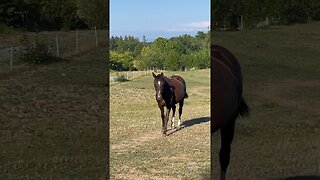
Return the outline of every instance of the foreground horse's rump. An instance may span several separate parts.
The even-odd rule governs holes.
[[[239,64],[237,60],[233,55],[233,54],[226,49],[220,46],[216,45],[211,45],[211,52],[212,68],[211,72],[212,84],[212,98],[213,96],[211,107],[212,111],[212,115],[211,136],[215,132],[220,129],[221,135],[221,146],[219,156],[221,170],[221,174],[220,178],[221,180],[225,179],[227,167],[228,167],[230,159],[231,144],[233,139],[234,133],[234,127],[236,118],[240,115],[243,116],[248,115],[249,109],[242,97],[242,78],[241,69]]]
[[[162,124],[162,131],[165,136],[166,134],[167,129],[167,125],[171,108],[173,112],[172,116],[171,127],[174,128],[174,118],[175,114],[176,106],[175,104],[179,103],[179,117],[178,126],[180,126],[181,122],[181,118],[182,110],[184,102],[184,99],[188,97],[187,93],[186,92],[186,84],[183,78],[179,76],[175,76],[175,75],[168,78],[163,75],[163,73],[156,75],[152,72],[154,79],[154,86],[156,93],[156,101],[158,102],[158,106],[161,112]],[[166,114],[164,114],[164,107],[167,107]]]

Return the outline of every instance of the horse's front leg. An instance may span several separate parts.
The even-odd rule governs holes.
[[[165,119],[164,123],[165,121],[164,126],[164,130],[163,134],[165,135],[167,130],[167,126],[169,118],[169,114],[170,114],[171,107],[167,107]]]
[[[162,131],[161,132],[165,134],[165,125],[164,127],[165,123],[165,119],[164,108],[163,106],[159,106],[161,112],[162,124]]]

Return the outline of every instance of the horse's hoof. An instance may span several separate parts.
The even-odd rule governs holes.
[[[165,137],[168,135],[165,133],[163,133],[162,136]]]

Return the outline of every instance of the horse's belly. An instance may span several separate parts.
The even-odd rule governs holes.
[[[175,96],[175,103],[177,103],[181,101],[185,98],[185,94],[184,87],[178,87],[180,88],[176,88],[174,92]]]
[[[215,68],[213,74],[213,105],[212,109],[213,113],[213,121],[214,126],[221,126],[233,118],[238,111],[239,105],[240,99],[241,101],[241,96],[239,93],[239,89],[238,84],[236,80],[233,75],[222,66],[221,65],[214,62]]]

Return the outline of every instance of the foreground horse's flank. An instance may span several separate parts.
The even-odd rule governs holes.
[[[174,121],[175,112],[176,108],[176,104],[179,103],[179,114],[178,127],[180,126],[181,122],[181,118],[182,110],[184,103],[184,99],[188,97],[187,93],[186,92],[186,84],[183,78],[175,75],[168,78],[163,75],[163,73],[156,75],[152,72],[154,79],[154,86],[156,93],[156,100],[158,104],[158,106],[161,112],[162,124],[162,132],[165,136],[166,135],[167,129],[167,125],[169,118],[170,111],[172,108],[172,114],[171,129],[175,128]],[[166,114],[164,114],[164,107],[166,107]]]
[[[233,139],[234,133],[235,120],[239,115],[244,116],[249,114],[249,109],[242,97],[242,76],[240,66],[237,60],[233,55],[233,54],[226,49],[220,46],[216,45],[212,45],[211,48],[212,68],[211,72],[212,84],[212,96],[213,96],[211,108],[212,110],[212,115],[211,136],[215,132],[220,129],[221,137],[221,146],[219,154],[219,158],[221,170],[221,174],[220,179],[223,180],[226,178],[226,171],[229,164],[230,158],[231,144]]]

